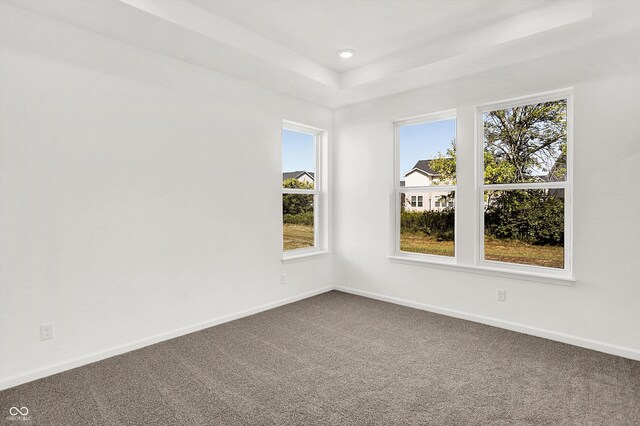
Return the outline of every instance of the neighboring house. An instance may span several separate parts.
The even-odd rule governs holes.
[[[450,191],[422,192],[418,192],[414,193],[407,191],[404,198],[404,206],[406,211],[438,211],[454,206],[454,201],[449,195]],[[431,165],[432,159],[418,161],[412,169],[404,175],[405,180],[400,182],[401,187],[407,188],[414,187],[423,187],[449,183],[440,180],[441,174],[432,169]]]
[[[296,179],[302,182],[313,184],[314,180],[314,172],[300,171],[293,171],[291,172],[283,172],[282,177],[283,181],[291,179]]]
[[[545,182],[552,182],[561,181],[565,180],[566,176],[567,163],[565,154],[561,154],[549,171],[546,175],[542,176],[542,180]],[[549,189],[548,194],[554,197],[564,200],[564,189]]]

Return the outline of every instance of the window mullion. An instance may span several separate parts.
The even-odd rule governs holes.
[[[296,188],[282,188],[283,206],[283,244],[284,260],[295,258],[299,256],[319,253],[325,248],[327,243],[325,231],[327,227],[322,195],[323,183],[323,130],[287,121],[283,121],[283,165],[288,164],[289,171],[283,169],[283,182],[286,173],[301,184]],[[304,147],[304,154],[298,153],[290,149],[293,143]],[[284,161],[285,155],[289,155],[289,162]],[[308,149],[313,142],[313,150]],[[285,198],[288,203],[285,211]],[[313,164],[309,161],[313,155]],[[285,134],[288,139],[285,145]]]
[[[424,145],[420,151],[407,152],[408,157],[401,161],[401,136],[403,126],[419,126],[426,132],[433,132],[434,123],[438,123],[448,129],[447,142],[455,141],[455,111],[446,111],[425,116],[411,118],[394,122],[394,160],[392,188],[393,198],[391,217],[395,219],[392,235],[391,249],[392,255],[418,257],[438,262],[455,263],[455,209],[452,192],[457,192],[457,186],[452,184],[452,179],[443,172],[444,176],[431,170],[431,162],[438,157],[451,161],[444,148],[431,145],[438,138],[430,137],[406,136],[410,138],[419,138],[418,143]],[[409,170],[406,163],[409,159],[415,166]],[[442,206],[435,206],[435,199],[442,199]]]
[[[318,193],[318,191],[313,189],[309,189],[289,188],[283,188],[282,191],[283,194],[301,194],[314,195]]]
[[[507,190],[530,189],[549,189],[562,188],[564,189],[568,187],[568,183],[564,181],[560,181],[558,182],[535,182],[523,183],[501,184],[485,184],[481,185],[483,190]]]
[[[418,193],[441,192],[449,192],[457,190],[456,186],[417,186],[415,187],[403,187],[396,192],[401,193],[399,194],[406,193]]]
[[[476,107],[477,121],[476,157],[477,161],[478,227],[477,232],[479,243],[477,261],[479,265],[529,272],[544,270],[555,275],[571,274],[571,217],[572,187],[571,183],[572,169],[572,97],[566,90],[528,97]],[[485,140],[487,131],[497,134],[507,128],[508,124],[499,125],[490,121],[491,115],[500,110],[506,115],[515,114],[515,109],[524,106],[534,109],[544,107],[565,121],[564,135],[557,129],[552,145],[548,146],[548,157],[543,161],[533,161],[527,165],[526,173],[538,182],[514,182],[515,177],[505,173],[502,180],[512,180],[510,184],[485,184],[485,155],[486,149]],[[525,144],[535,144],[536,139],[523,132]],[[492,144],[505,143],[499,138],[494,136]],[[545,220],[543,233],[539,223],[540,219]],[[546,180],[559,177],[565,180],[557,181]],[[507,161],[494,156],[493,161]],[[502,169],[496,168],[499,177]]]

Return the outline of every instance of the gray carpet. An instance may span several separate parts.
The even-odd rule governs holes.
[[[30,424],[55,425],[352,425],[573,424],[640,425],[640,362],[630,360],[483,325],[372,300],[334,291],[266,312],[215,327],[0,392],[1,419],[8,424],[26,424],[7,419],[9,406],[29,407]]]

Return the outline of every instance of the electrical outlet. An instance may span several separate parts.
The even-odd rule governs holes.
[[[503,289],[497,289],[497,295],[496,300],[500,302],[504,302],[506,298],[506,291]]]
[[[286,274],[281,274],[281,283],[282,285],[286,285],[286,281],[287,277]]]
[[[48,323],[40,325],[40,338],[42,341],[49,340],[53,339],[54,335],[53,323]]]

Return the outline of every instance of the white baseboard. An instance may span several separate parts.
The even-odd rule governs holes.
[[[493,326],[589,349],[640,361],[640,351],[630,348],[584,338],[480,315],[435,306],[370,292],[341,286],[329,286],[256,307],[177,329],[94,353],[51,365],[46,367],[7,377],[0,381],[0,390],[2,390],[111,357],[194,332],[301,300],[333,290],[338,290],[343,292],[400,305]]]
[[[163,333],[97,352],[37,369],[4,378],[0,382],[0,390],[2,390],[68,370],[128,352],[167,340],[251,315],[291,303],[323,293],[333,290],[335,288],[331,286],[311,291],[228,315],[216,318]]]
[[[640,350],[630,348],[611,344],[562,333],[489,317],[426,304],[370,292],[336,285],[335,289],[347,293],[427,311],[484,324],[560,342],[640,361]]]

